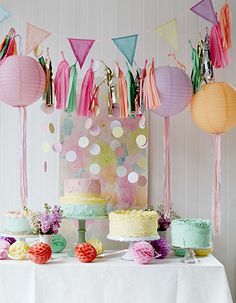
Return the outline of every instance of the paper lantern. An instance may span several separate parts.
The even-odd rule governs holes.
[[[35,102],[43,95],[45,87],[46,80],[45,79],[45,74],[40,64],[34,58],[27,56],[14,55],[7,58],[0,66],[0,100],[5,103],[11,106],[16,107],[24,107],[29,105]]]
[[[51,247],[47,244],[42,242],[40,242],[30,247],[28,254],[29,258],[35,263],[39,264],[43,264],[47,262],[51,257],[52,253]]]
[[[200,91],[193,96],[190,107],[193,120],[200,128],[207,132],[214,134],[221,134],[226,132],[236,125],[236,89],[229,84],[222,82],[216,82],[214,83],[209,83],[203,86]]]
[[[220,232],[220,204],[221,182],[221,135],[229,130],[236,125],[236,91],[234,87],[229,84],[222,82],[215,83],[209,83],[205,85],[193,96],[190,107],[193,120],[200,128],[214,135],[214,146],[215,150],[214,161],[214,176],[212,197],[213,197],[212,215],[214,224],[214,231],[217,236]]]
[[[52,252],[54,253],[58,253],[62,252],[65,248],[67,243],[65,238],[61,235],[59,234],[57,234],[53,236],[52,241]]]
[[[191,81],[189,77],[186,72],[179,68],[175,67],[165,66],[167,67],[157,67],[155,70],[155,79],[158,93],[160,100],[161,105],[157,109],[152,111],[163,117],[167,117],[172,116],[181,112],[189,105],[192,96],[193,90]]]

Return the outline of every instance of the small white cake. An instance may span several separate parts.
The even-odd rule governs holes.
[[[8,232],[12,234],[31,234],[32,230],[31,231],[30,225],[24,211],[10,211],[4,214],[4,226],[5,232]]]

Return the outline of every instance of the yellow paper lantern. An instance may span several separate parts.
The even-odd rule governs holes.
[[[214,134],[221,134],[226,132],[236,125],[236,92],[235,88],[231,85],[223,82],[217,82],[213,83],[209,83],[203,86],[200,91],[193,96],[191,101],[190,108],[193,120],[199,127],[207,132]]]

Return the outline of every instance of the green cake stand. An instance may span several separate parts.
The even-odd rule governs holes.
[[[78,222],[78,240],[77,244],[86,242],[86,236],[85,238],[86,232],[86,220],[96,220],[107,219],[108,217],[108,216],[88,217],[84,217],[80,216],[82,217],[65,217],[62,219],[73,220],[77,220]],[[74,246],[73,248],[69,250],[69,256],[74,256]]]

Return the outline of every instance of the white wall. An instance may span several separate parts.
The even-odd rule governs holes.
[[[89,55],[83,70],[87,68],[91,57],[98,59],[104,59],[108,65],[113,65],[115,60],[125,62],[109,38],[136,33],[140,33],[136,54],[136,62],[142,66],[145,58],[156,58],[158,64],[163,65],[168,63],[167,54],[170,48],[151,29],[177,16],[180,33],[180,49],[177,56],[187,67],[189,73],[191,69],[190,50],[187,41],[190,37],[195,45],[199,32],[204,30],[206,23],[190,12],[189,8],[197,1],[191,0],[93,0],[43,0],[39,1],[27,0],[2,0],[1,4],[10,10],[14,15],[3,23],[0,28],[1,38],[5,35],[10,27],[14,26],[24,39],[25,33],[25,25],[27,21],[54,33],[43,46],[49,46],[55,69],[60,58],[60,50],[63,49],[66,57],[70,63],[74,63],[74,57],[66,39],[68,37],[93,38],[98,40]],[[188,110],[182,114],[171,118],[172,199],[175,209],[181,216],[211,218],[212,147],[211,137],[199,130],[193,123]],[[40,110],[40,101],[28,109],[28,151],[30,198],[29,206],[34,207],[40,207],[43,201],[55,202],[57,198],[57,159],[53,151],[43,155],[41,148],[42,142],[46,140],[54,141],[58,135],[58,126],[57,133],[52,137],[43,133],[41,126],[46,121],[58,121],[57,114],[46,116]],[[235,136],[236,129],[223,136],[222,145],[222,231],[220,237],[215,239],[214,246],[215,255],[226,265],[227,272],[234,298],[236,298],[236,243],[235,239],[236,227],[235,213],[236,207],[236,162],[235,158],[236,148]],[[0,103],[0,187],[1,193],[0,212],[13,208],[19,208],[18,149],[18,118],[17,111]],[[150,177],[149,184],[150,202],[154,204],[162,201],[162,120],[154,115],[150,116]],[[229,81],[235,85],[236,57],[235,53],[236,35],[234,26],[232,35],[234,47],[231,53],[232,65],[224,71],[217,71],[217,80]],[[229,1],[232,8],[232,16],[236,16],[236,1]],[[48,160],[48,174],[43,173],[43,162]],[[224,1],[214,0],[214,7],[218,10]],[[83,77],[81,72],[78,77]]]

